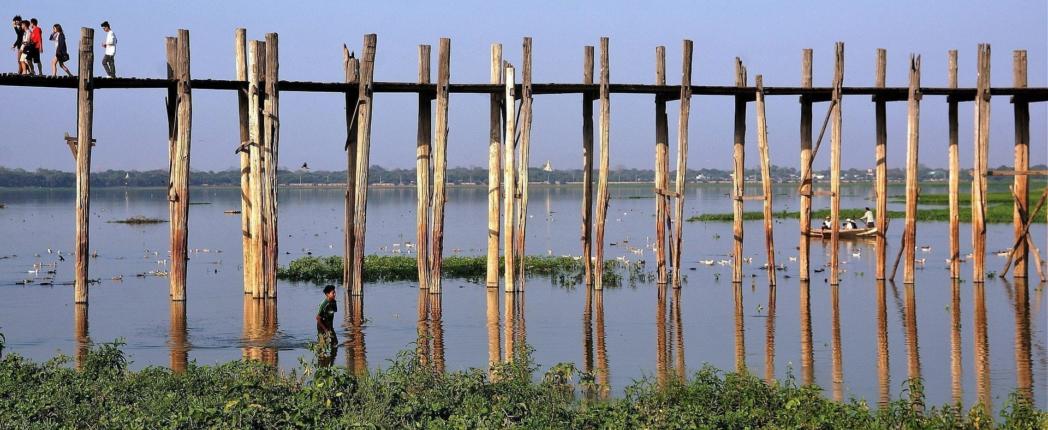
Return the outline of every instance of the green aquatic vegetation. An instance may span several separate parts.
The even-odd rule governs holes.
[[[1010,191],[989,191],[986,195],[987,205],[1004,204],[1011,205],[1015,199]],[[949,194],[945,193],[936,193],[934,194],[920,194],[918,198],[918,204],[943,205],[949,205]],[[1031,205],[1035,203],[1043,191],[1045,183],[1036,183],[1032,180],[1028,186],[1028,199]],[[970,206],[971,200],[971,188],[970,183],[962,183],[958,195],[958,201],[961,206]],[[896,195],[889,198],[891,202],[901,203],[905,202],[905,196],[901,195]]]
[[[134,216],[129,218],[124,219],[107,221],[109,223],[116,223],[136,225],[149,224],[153,224],[166,223],[167,220],[157,218],[153,218],[142,216]]]
[[[986,222],[991,223],[1013,223],[1012,205],[1008,204],[987,205],[986,214]],[[916,219],[920,221],[938,221],[945,222],[949,221],[949,208],[922,208],[918,207]],[[688,222],[733,222],[733,213],[713,213],[693,216],[687,219]],[[840,216],[842,220],[847,218],[858,219],[863,215],[865,209],[840,209]],[[800,211],[778,211],[773,213],[773,217],[779,219],[799,219]],[[971,222],[971,207],[961,205],[959,213],[959,222]],[[821,209],[810,212],[812,221],[818,221],[830,215],[830,209]],[[763,212],[743,212],[743,220],[763,220]],[[888,218],[896,220],[901,220],[905,218],[905,211],[888,211]],[[1042,215],[1034,219],[1035,223],[1045,223],[1046,221]]]
[[[205,366],[192,363],[181,374],[159,366],[130,371],[119,344],[102,344],[88,351],[79,370],[71,368],[65,356],[37,364],[13,353],[0,360],[0,423],[12,428],[572,428],[933,428],[1046,428],[1048,415],[1017,392],[1006,400],[996,422],[980,405],[967,410],[957,404],[926,408],[920,381],[907,382],[902,397],[873,410],[862,400],[836,402],[824,397],[819,386],[799,386],[791,373],[784,380],[766,383],[753,374],[722,372],[706,365],[684,380],[671,379],[663,385],[647,379],[631,384],[622,398],[605,398],[606,389],[594,383],[595,377],[569,363],[553,365],[541,378],[529,349],[521,348],[511,363],[495,364],[490,374],[485,368],[441,373],[423,362],[411,351],[402,352],[383,369],[373,369],[359,375],[344,367],[319,367],[306,362],[288,373],[257,362],[241,361]]]

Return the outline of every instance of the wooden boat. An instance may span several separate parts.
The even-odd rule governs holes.
[[[225,209],[224,214],[241,214],[241,210],[231,209],[230,210],[226,210]]]
[[[852,239],[871,239],[875,238],[878,230],[875,226],[871,228],[841,229],[839,231],[839,239],[845,240]],[[813,237],[818,237],[824,239],[830,239],[832,233],[831,229],[818,228],[810,231],[809,235]]]

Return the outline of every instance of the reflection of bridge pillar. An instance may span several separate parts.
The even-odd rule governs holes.
[[[831,297],[831,314],[832,324],[831,331],[832,335],[831,344],[832,392],[834,400],[839,401],[843,400],[843,386],[842,349],[840,326],[839,299],[839,285],[830,285]]]
[[[920,355],[918,337],[915,292],[913,283],[906,283],[905,288],[906,304],[904,309],[905,311],[905,327],[907,350],[908,378],[912,380],[921,379],[921,372]],[[913,406],[923,411],[923,399],[918,397],[914,397],[915,402]]]
[[[668,361],[668,349],[666,320],[667,284],[663,283],[657,284],[658,292],[656,315],[656,377],[657,383],[661,386],[665,385],[667,377]]]
[[[492,366],[500,361],[501,353],[500,323],[499,300],[498,296],[499,292],[497,288],[487,288],[487,299],[486,320],[488,340],[488,361],[489,377],[493,376],[490,371],[493,367]]]
[[[973,336],[976,389],[979,401],[988,413],[992,410],[992,401],[990,393],[990,369],[987,320],[985,300],[985,283],[977,282],[972,284],[973,292],[973,323],[974,331]]]
[[[776,294],[776,285],[769,286],[766,326],[766,343],[765,366],[765,380],[770,384],[775,378],[775,367],[774,363],[775,357],[775,333],[776,303],[777,299]]]
[[[170,306],[170,319],[169,338],[170,360],[170,367],[174,373],[181,373],[185,371],[187,365],[188,355],[186,313],[186,301],[171,301]]]
[[[1029,304],[1027,278],[1018,277],[1014,278],[1015,286],[1015,349],[1016,381],[1017,391],[1033,404],[1031,347],[1031,338]]]
[[[278,348],[270,344],[278,329],[277,304],[275,300],[263,300],[253,299],[251,295],[244,295],[243,330],[243,358],[250,360],[258,360],[275,367],[278,363]]]
[[[348,320],[348,334],[346,342],[346,362],[347,368],[351,369],[356,375],[361,375],[367,372],[367,368],[365,338],[363,327],[364,318],[363,313],[363,296],[347,293],[347,313],[346,317]]]
[[[442,321],[442,294],[429,294],[429,324],[430,332],[429,337],[432,341],[432,345],[431,349],[433,366],[436,371],[443,373],[445,369],[444,346],[444,337]]]
[[[686,377],[683,334],[683,328],[681,312],[681,289],[679,285],[674,287],[673,292],[673,300],[671,306],[671,314],[674,342],[671,351],[671,356],[673,353],[673,348],[676,352],[674,357],[676,365],[677,378],[683,381]]]
[[[810,385],[814,383],[813,372],[813,358],[812,335],[810,297],[810,286],[809,281],[803,280],[800,283],[800,330],[801,352],[801,367],[802,383],[805,385]]]
[[[879,387],[879,405],[882,407],[887,406],[891,399],[890,390],[890,355],[888,341],[886,305],[886,286],[884,280],[877,280],[877,352],[878,377]]]
[[[962,377],[962,347],[961,324],[960,297],[960,282],[958,278],[952,278],[951,295],[951,372],[952,382],[951,386],[952,398],[954,403],[959,403],[963,401]]]
[[[742,284],[738,282],[733,282],[734,294],[735,343],[735,368],[736,372],[746,372],[745,351],[745,333],[743,307]]]
[[[74,306],[74,336],[76,345],[75,366],[78,370],[83,365],[90,347],[91,342],[88,331],[88,307],[87,303],[76,303]]]
[[[610,391],[610,376],[606,342],[604,313],[603,298],[603,290],[594,290],[595,321],[596,353],[597,379],[599,386],[599,394],[601,398],[608,398]]]

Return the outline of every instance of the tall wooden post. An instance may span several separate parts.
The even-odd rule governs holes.
[[[376,34],[365,34],[363,44],[363,51],[360,66],[357,119],[357,150],[355,171],[356,175],[355,186],[354,243],[352,295],[358,296],[363,294],[363,282],[362,275],[365,246],[368,176],[371,131],[373,83],[377,38]]]
[[[238,104],[240,141],[236,152],[239,154],[240,170],[241,215],[242,257],[243,283],[244,293],[249,295],[251,282],[253,278],[250,253],[251,249],[251,240],[250,219],[251,209],[250,160],[249,149],[250,139],[248,119],[248,95],[246,90],[237,90],[237,96]],[[238,28],[235,32],[234,50],[235,54],[235,79],[246,84],[248,79],[246,29]]]
[[[875,104],[876,127],[875,166],[876,216],[875,257],[876,261],[875,274],[877,280],[885,280],[886,257],[887,203],[887,139],[886,116],[886,101],[881,97],[873,97]],[[886,82],[886,49],[877,49],[877,66],[875,78],[875,87],[884,89]]]
[[[1013,217],[1014,233],[1019,246],[1015,248],[1013,253],[1014,265],[1013,278],[1026,278],[1028,274],[1028,259],[1029,249],[1027,245],[1027,241],[1023,239],[1025,225],[1029,216],[1028,177],[1025,173],[1029,170],[1029,143],[1030,139],[1029,122],[1029,103],[1018,97],[1013,97],[1015,138],[1014,151],[1014,169],[1017,173],[1013,178],[1013,191],[1017,200],[1013,210]],[[1027,54],[1025,50],[1015,50],[1013,54],[1013,80],[1015,88],[1027,88]]]
[[[250,289],[253,298],[263,298],[263,267],[262,263],[263,247],[262,239],[263,223],[263,203],[264,199],[262,177],[262,142],[263,138],[262,117],[264,88],[260,87],[263,79],[265,66],[265,44],[261,41],[250,41],[249,46],[248,116],[249,140],[248,147],[250,164],[249,168],[250,198],[250,252],[246,252],[250,257],[250,262],[244,272],[251,274]]]
[[[769,154],[763,83],[762,75],[757,75],[755,80],[756,88],[755,102],[757,114],[757,129],[758,147],[760,159],[762,183],[763,205],[764,226],[769,282],[773,288],[776,284],[776,265],[773,226],[774,221],[772,211],[772,180],[770,170],[771,166]]]
[[[280,126],[279,115],[279,74],[278,37],[276,33],[267,33],[265,37],[266,44],[265,93],[263,120],[264,131],[263,150],[264,164],[263,168],[265,176],[263,182],[266,195],[263,200],[264,222],[265,229],[263,233],[265,248],[263,264],[265,275],[263,279],[266,298],[277,298],[276,274],[278,265],[279,246],[279,236],[277,231],[278,217],[278,201],[279,135]]]
[[[76,166],[75,246],[74,250],[75,264],[74,289],[74,303],[88,303],[89,226],[90,216],[90,173],[93,119],[93,90],[94,30],[90,28],[82,28],[79,52],[77,127]]]
[[[345,148],[347,160],[347,183],[344,193],[343,251],[343,273],[342,284],[349,292],[354,278],[352,260],[355,254],[354,248],[355,204],[356,177],[357,131],[356,113],[358,108],[358,93],[357,89],[359,78],[359,62],[344,44],[343,47],[343,62],[345,77],[345,81],[349,86],[345,93],[345,109],[347,133]],[[421,253],[421,248],[416,249]]]
[[[916,235],[916,223],[918,196],[918,178],[919,130],[920,88],[920,56],[911,55],[909,73],[908,106],[908,114],[907,121],[908,133],[906,159],[906,203],[903,247],[904,253],[904,284],[912,284],[914,280]]]
[[[516,255],[519,259],[517,267],[518,285],[518,290],[522,290],[524,286],[524,273],[526,253],[525,248],[530,179],[528,169],[530,161],[530,139],[532,124],[532,107],[533,103],[532,86],[532,41],[531,37],[525,37],[523,41],[522,54],[522,74],[519,141],[520,150],[518,187],[519,187],[517,222],[518,226],[516,237]]]
[[[841,141],[842,135],[841,128],[842,124],[841,107],[842,98],[841,89],[843,85],[844,51],[843,42],[837,42],[835,52],[835,71],[833,83],[833,102],[831,106],[832,113],[831,152],[830,172],[831,176],[831,221],[832,225],[830,247],[830,285],[839,285],[839,263],[840,193]]]
[[[685,39],[682,44],[682,70],[678,132],[678,148],[675,183],[675,190],[676,200],[673,229],[672,254],[673,280],[674,288],[680,288],[682,279],[680,273],[683,223],[683,210],[685,199],[685,191],[686,185],[690,108],[690,104],[692,92],[691,86],[693,42]]]
[[[175,103],[177,114],[175,126],[176,133],[173,147],[170,151],[170,165],[168,191],[171,243],[171,270],[169,277],[170,299],[176,301],[184,301],[186,297],[186,269],[188,254],[189,170],[192,116],[192,105],[190,79],[190,43],[188,30],[178,29],[176,60],[174,71],[177,84]]]
[[[516,188],[515,158],[516,142],[516,123],[514,119],[516,93],[515,88],[515,71],[513,66],[507,63],[504,68],[504,81],[505,91],[504,98],[506,115],[504,136],[505,140],[503,167],[503,182],[504,186],[503,199],[503,217],[504,279],[506,292],[515,292],[515,239],[514,204]],[[511,356],[513,352],[507,348],[506,355]],[[507,337],[507,345],[512,341]],[[509,323],[509,317],[507,313],[507,326]],[[507,303],[507,309],[511,306]]]
[[[416,162],[416,178],[417,206],[416,220],[417,224],[416,241],[418,280],[420,289],[428,289],[431,283],[429,279],[430,266],[429,217],[431,202],[431,179],[432,105],[433,95],[421,90],[418,96],[418,116]],[[430,84],[430,59],[431,47],[427,45],[420,45],[418,49],[419,57],[419,65],[418,83],[423,84]]]
[[[429,293],[441,293],[441,281],[445,207],[446,203],[446,179],[447,157],[448,121],[449,83],[450,77],[450,38],[441,38],[439,43],[438,64],[438,80],[436,90],[436,111],[435,115],[436,131],[434,142],[434,160],[433,167],[434,181],[432,209],[432,227],[430,260]]]
[[[948,112],[949,132],[948,155],[949,172],[948,176],[949,198],[949,247],[951,279],[956,280],[960,278],[959,219],[959,185],[960,179],[958,135],[958,101],[951,97],[948,101]],[[948,56],[948,84],[950,88],[957,88],[957,50],[950,50]]]
[[[593,144],[594,138],[593,115],[593,106],[594,98],[592,93],[588,91],[582,94],[583,101],[582,106],[583,125],[582,129],[583,167],[582,175],[583,181],[583,198],[581,212],[582,224],[581,229],[582,257],[584,269],[584,285],[592,285],[593,278],[592,271],[592,226],[593,204]],[[592,85],[594,81],[594,46],[584,46],[583,84]]]
[[[732,193],[733,215],[733,263],[732,282],[741,282],[743,275],[742,271],[743,255],[743,242],[744,234],[743,227],[745,184],[745,139],[746,117],[746,96],[735,95],[734,118],[733,169],[732,179],[733,183]],[[736,56],[735,63],[735,83],[737,87],[745,87],[747,81],[746,70],[740,59]]]
[[[989,138],[990,100],[990,46],[986,44],[979,44],[978,57],[977,88],[974,103],[974,119],[975,127],[971,201],[972,214],[971,218],[972,234],[973,273],[972,282],[982,283],[985,275],[985,242],[986,230],[985,213],[987,180],[986,179]]]
[[[488,221],[486,275],[486,284],[488,288],[497,288],[499,284],[499,265],[500,207],[502,132],[501,118],[503,114],[501,94],[492,93],[490,97],[489,140],[488,165]],[[490,82],[494,84],[501,85],[503,81],[502,66],[502,44],[495,43],[491,45]]]
[[[600,41],[601,55],[600,61],[601,65],[600,90],[600,146],[599,175],[597,187],[596,248],[595,252],[596,264],[594,277],[595,281],[595,287],[598,291],[603,289],[604,253],[604,244],[605,224],[607,216],[607,209],[609,197],[608,192],[608,179],[610,164],[610,67],[609,58],[609,41],[608,37],[602,37]]]
[[[801,109],[800,116],[800,163],[801,169],[800,208],[799,271],[799,277],[802,282],[810,279],[809,259],[810,249],[811,211],[812,189],[812,175],[811,170],[812,160],[812,101],[810,96],[800,96]],[[802,54],[802,63],[801,84],[802,88],[812,88],[812,61],[813,53],[812,49],[803,49]]]
[[[655,159],[654,196],[656,201],[655,232],[656,275],[658,284],[663,284],[667,282],[666,264],[666,221],[668,206],[668,120],[666,110],[666,98],[661,94],[655,94]],[[657,46],[656,51],[656,85],[666,85],[665,54],[665,46]],[[663,305],[660,309],[664,309]]]

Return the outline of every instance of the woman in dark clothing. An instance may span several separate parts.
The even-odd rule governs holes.
[[[23,73],[23,69],[21,61],[22,49],[22,42],[24,34],[21,24],[22,18],[20,15],[16,15],[13,19],[12,23],[16,34],[16,38],[12,48],[16,53],[16,61],[19,66],[19,73]]]
[[[50,40],[54,41],[56,47],[55,52],[55,56],[52,61],[52,76],[57,76],[57,68],[60,66],[68,76],[73,76],[73,75],[64,63],[70,58],[68,53],[65,36],[62,28],[60,24],[54,24],[52,33],[50,36]]]

